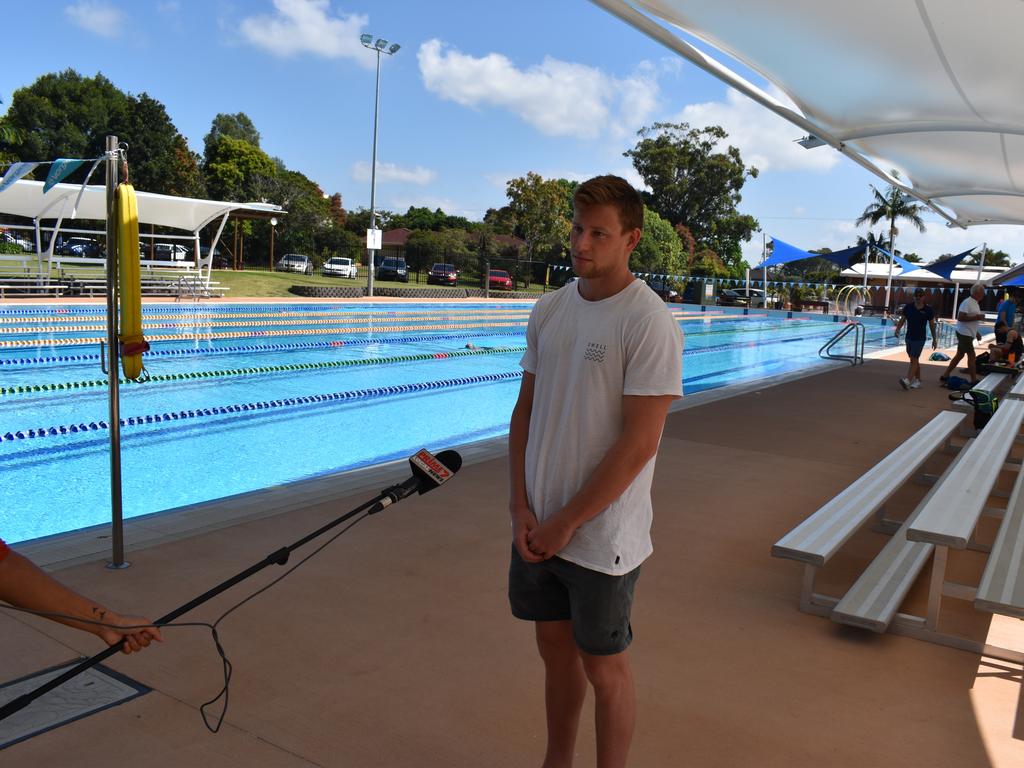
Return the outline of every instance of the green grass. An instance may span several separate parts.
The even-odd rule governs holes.
[[[359,277],[354,280],[346,278],[309,276],[297,273],[253,271],[213,270],[211,280],[219,283],[229,289],[226,293],[226,298],[239,297],[295,297],[288,289],[294,285],[345,286],[366,287],[366,272],[361,270]],[[427,285],[423,275],[419,284],[415,283],[415,277],[411,275],[409,283],[393,281],[374,281],[375,287],[442,289],[441,286]],[[528,291],[539,294],[543,292],[542,286],[533,284]]]

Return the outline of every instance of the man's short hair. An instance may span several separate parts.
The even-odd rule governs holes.
[[[976,293],[974,292],[979,291],[985,292],[985,285],[980,282],[976,282],[971,287],[970,294]]]
[[[922,296],[926,293],[924,288],[917,287],[919,288],[915,288],[914,293],[913,291],[914,296]]]
[[[573,205],[585,207],[600,205],[609,205],[614,207],[618,212],[623,232],[635,229],[643,229],[644,205],[639,193],[623,178],[613,175],[603,175],[589,179],[578,186],[573,197]]]

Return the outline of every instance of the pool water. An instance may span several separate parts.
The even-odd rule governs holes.
[[[123,508],[126,518],[409,456],[421,447],[437,450],[505,434],[518,389],[529,301],[451,307],[433,304],[153,305],[145,307],[143,321],[153,349],[144,359],[152,381],[121,386]],[[55,306],[0,309],[0,535],[12,543],[110,521],[108,401],[98,342],[105,334],[104,310],[97,306]],[[686,337],[683,366],[684,390],[688,394],[823,364],[816,351],[843,326],[829,316],[745,315],[672,306]],[[890,327],[868,327],[869,346],[893,344]]]

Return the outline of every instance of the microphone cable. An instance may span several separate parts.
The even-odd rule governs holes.
[[[218,625],[233,612],[280,582],[360,522],[370,516],[370,511],[365,511],[349,523],[319,546],[270,582],[231,606],[212,622],[186,622],[174,621],[161,624],[156,623],[141,625],[117,625],[100,621],[81,618],[73,615],[27,609],[0,603],[0,610],[29,614],[51,619],[61,619],[118,630],[139,630],[155,627],[162,629],[166,627],[173,628],[200,627],[209,629],[214,645],[222,664],[223,686],[216,696],[200,705],[199,710],[205,727],[212,733],[218,733],[225,719],[229,704],[230,684],[233,672],[233,667],[221,642],[218,631]],[[216,716],[212,717],[206,711],[223,697],[223,705]]]

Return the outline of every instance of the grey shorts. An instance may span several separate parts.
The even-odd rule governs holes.
[[[538,563],[526,563],[513,545],[509,573],[509,598],[512,614],[517,618],[530,621],[571,621],[574,639],[579,650],[591,655],[611,655],[624,651],[633,639],[630,616],[636,582],[639,576],[640,566],[622,576],[613,576],[589,569],[557,557]]]
[[[970,353],[974,351],[975,336],[965,335],[956,332],[957,342],[957,352]]]

